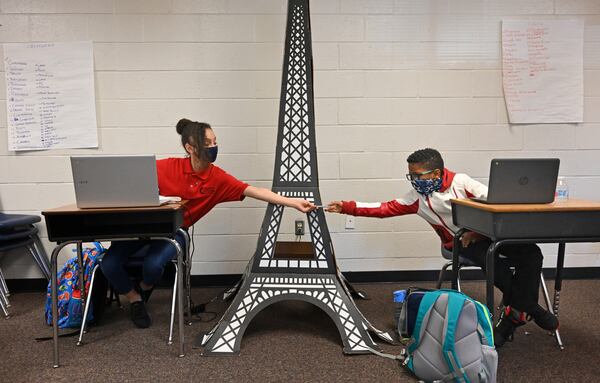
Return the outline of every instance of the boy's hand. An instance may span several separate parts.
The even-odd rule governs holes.
[[[333,213],[341,213],[342,211],[342,202],[340,201],[333,201],[331,202],[330,202],[325,210],[325,211]]]
[[[463,247],[464,248],[468,247],[471,243],[474,243],[484,238],[484,236],[474,232],[465,232],[461,237],[460,239]]]
[[[295,199],[294,201],[294,205],[293,207],[299,211],[305,213],[307,213],[317,208],[316,207],[313,203],[303,199]]]

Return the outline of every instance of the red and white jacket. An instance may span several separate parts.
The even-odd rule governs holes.
[[[342,213],[357,216],[363,216],[383,218],[408,214],[417,214],[426,220],[433,228],[440,237],[443,245],[447,249],[452,249],[454,234],[460,229],[453,224],[450,199],[475,197],[480,198],[486,198],[488,190],[486,186],[464,174],[452,172],[445,168],[440,192],[435,192],[428,196],[424,196],[412,189],[401,198],[387,202],[375,203],[367,203],[352,201],[342,201]]]

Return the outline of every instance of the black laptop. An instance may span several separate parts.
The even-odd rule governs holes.
[[[525,158],[518,159],[495,159],[491,160],[488,193],[487,199],[472,198],[476,201],[491,204],[533,204],[550,203],[554,201],[557,180],[560,162],[557,158]]]

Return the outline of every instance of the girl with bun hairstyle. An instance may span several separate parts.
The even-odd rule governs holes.
[[[314,210],[315,206],[307,200],[286,198],[267,189],[251,186],[237,179],[214,164],[218,153],[217,139],[210,124],[182,119],[176,124],[176,131],[181,137],[181,143],[187,154],[185,158],[169,158],[157,160],[157,167],[159,194],[167,196],[177,196],[189,201],[185,204],[184,229],[188,228],[209,212],[216,205],[223,202],[243,200],[246,196],[270,203],[292,207],[304,213]],[[165,241],[134,240],[113,242],[102,262],[102,271],[118,293],[126,296],[130,303],[132,320],[137,327],[146,328],[151,325],[151,319],[145,305],[155,285],[162,276],[165,265],[177,255],[175,249]],[[130,257],[138,257],[143,260],[143,278],[139,286],[134,286],[124,268]],[[185,243],[183,236],[178,234],[176,239],[183,247]]]

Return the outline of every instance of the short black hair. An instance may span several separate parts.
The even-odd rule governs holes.
[[[439,169],[443,172],[444,168],[444,162],[441,155],[437,150],[430,148],[424,148],[426,149],[421,149],[414,152],[407,157],[407,161],[409,164],[414,163],[422,164],[424,168],[428,170],[432,170]]]

